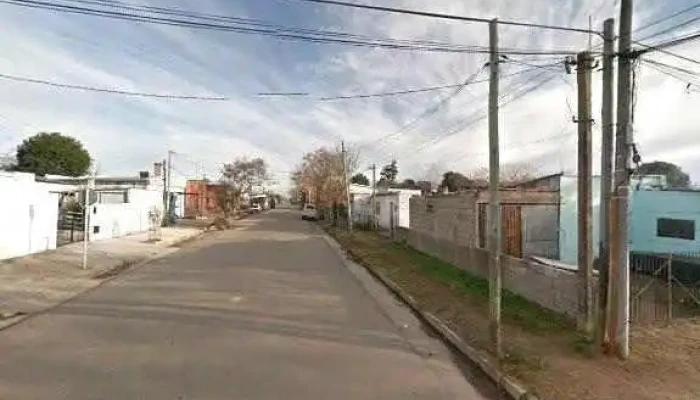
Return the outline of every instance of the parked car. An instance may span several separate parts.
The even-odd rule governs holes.
[[[318,212],[315,206],[311,204],[305,204],[302,210],[302,219],[305,220],[317,220],[318,218]]]
[[[254,213],[258,213],[262,212],[262,208],[260,204],[255,204],[251,206],[251,212]]]

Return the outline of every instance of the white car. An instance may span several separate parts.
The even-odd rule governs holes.
[[[318,219],[318,215],[317,210],[315,206],[311,204],[305,204],[302,211],[302,219],[305,220],[316,220]]]
[[[254,213],[258,213],[262,212],[262,208],[260,204],[255,204],[251,206],[251,211]]]

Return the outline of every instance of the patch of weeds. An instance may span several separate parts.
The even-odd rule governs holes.
[[[589,338],[579,335],[571,342],[571,347],[573,351],[579,354],[583,355],[587,357],[592,357],[596,354],[594,350],[595,342]]]

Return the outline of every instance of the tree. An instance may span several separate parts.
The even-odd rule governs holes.
[[[361,173],[357,173],[352,177],[350,181],[351,183],[360,185],[369,186],[370,184],[369,180],[365,175]]]
[[[501,185],[511,185],[524,182],[529,180],[534,179],[538,176],[538,169],[530,164],[528,163],[513,163],[507,164],[501,167],[500,176]],[[489,172],[488,168],[479,168],[468,174],[468,178],[475,182],[488,182],[489,178]]]
[[[420,189],[423,194],[431,193],[433,185],[431,181],[423,180],[419,180],[421,181],[416,182],[416,188]]]
[[[671,163],[660,161],[655,161],[642,164],[638,171],[639,175],[661,175],[666,176],[667,183],[670,187],[683,188],[687,188],[690,184],[690,176],[686,173],[678,166]]]
[[[51,174],[73,176],[87,175],[91,162],[90,155],[79,141],[74,138],[55,132],[51,133],[42,132],[25,140],[18,146],[16,155],[17,163],[14,169],[18,171],[31,172],[40,175]]]
[[[447,188],[448,192],[456,192],[474,187],[474,182],[461,173],[453,171],[449,171],[444,173],[440,188]]]
[[[380,181],[386,183],[391,184],[395,183],[398,173],[397,160],[392,160],[390,164],[385,165],[382,169],[380,175],[381,176]]]
[[[345,171],[343,167],[343,154],[339,149],[320,148],[312,152],[305,154],[300,165],[292,176],[293,185],[302,196],[305,202],[312,202],[321,207],[328,207],[334,204],[345,204],[347,200]],[[357,169],[358,153],[349,149],[346,156],[347,162],[347,171],[353,171]]]
[[[267,165],[262,158],[256,158],[249,160],[246,158],[238,158],[233,163],[225,164],[222,170],[221,184],[222,188],[217,194],[217,201],[221,209],[224,213],[226,217],[240,208],[242,197],[245,194],[250,195],[255,187],[261,187],[265,180],[269,178],[267,170]]]
[[[408,178],[407,178],[397,185],[396,186],[396,187],[406,189],[415,189],[416,187],[416,183],[414,179]]]

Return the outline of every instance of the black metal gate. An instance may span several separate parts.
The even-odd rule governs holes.
[[[81,211],[73,211],[61,210],[59,209],[57,232],[57,246],[61,246],[75,242],[83,241],[84,236],[84,213]]]

